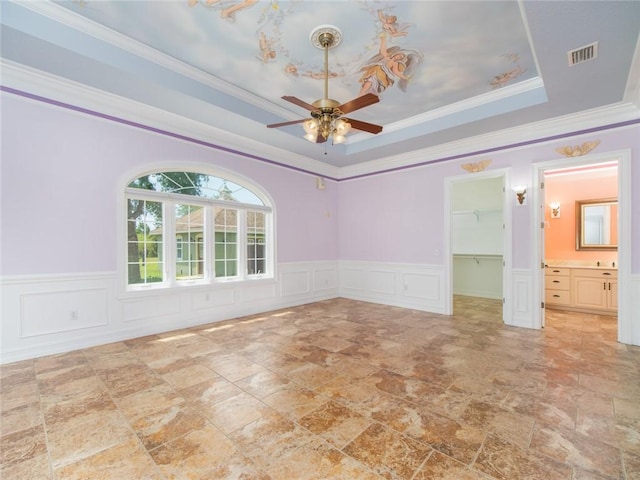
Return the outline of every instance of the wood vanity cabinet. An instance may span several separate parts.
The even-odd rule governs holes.
[[[613,311],[617,311],[617,270],[587,269],[572,269],[572,286],[573,300],[572,305],[577,308]]]
[[[568,268],[563,268],[547,267],[545,274],[545,305],[570,306],[571,304],[571,270]]]
[[[597,313],[610,313],[615,314],[617,310],[617,269],[555,267],[547,267],[545,273],[545,304],[551,308],[555,307]]]

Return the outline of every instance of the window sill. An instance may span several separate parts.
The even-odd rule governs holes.
[[[183,293],[186,291],[196,293],[200,291],[208,291],[218,289],[233,287],[242,287],[259,284],[269,284],[276,283],[275,276],[262,276],[239,280],[237,279],[217,279],[210,281],[186,281],[169,285],[165,284],[147,284],[146,286],[126,287],[119,298],[141,298],[151,296],[159,296],[164,294]]]

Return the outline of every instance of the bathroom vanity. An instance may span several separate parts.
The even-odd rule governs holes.
[[[603,314],[617,314],[617,269],[612,268],[575,266],[545,266],[545,307]]]

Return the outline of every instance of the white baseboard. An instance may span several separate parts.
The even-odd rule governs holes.
[[[129,297],[120,295],[117,274],[110,272],[69,275],[44,275],[5,277],[0,279],[2,297],[0,331],[0,364],[49,355],[249,315],[340,297],[442,314],[445,310],[444,266],[352,261],[322,261],[279,264],[277,279],[265,282],[196,287],[177,290],[148,292]],[[509,325],[536,329],[532,272],[527,269],[513,269],[507,303]],[[630,287],[632,300],[630,318],[622,320],[624,343],[640,344],[640,275],[633,274]]]
[[[0,331],[0,364],[70,351],[107,343],[153,334],[330,299],[338,296],[338,263],[331,261],[278,264],[278,279],[267,281],[234,283],[150,291],[129,296],[118,294],[121,290],[116,273],[112,272],[69,275],[44,275],[3,277],[0,281],[2,296]]]

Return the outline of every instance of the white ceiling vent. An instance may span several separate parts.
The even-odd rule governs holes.
[[[594,42],[594,43],[572,50],[568,52],[568,58],[569,66],[572,66],[589,61],[597,58],[598,52],[598,42]]]

